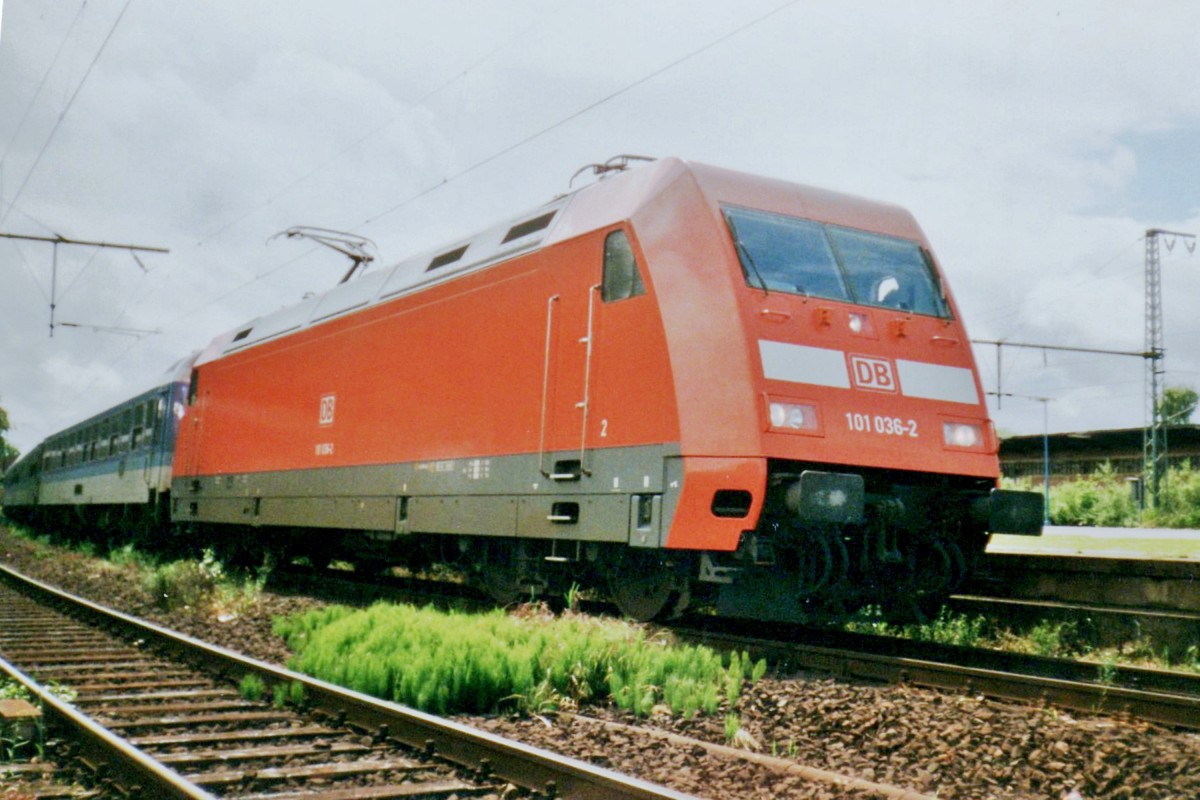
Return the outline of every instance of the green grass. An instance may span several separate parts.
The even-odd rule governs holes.
[[[844,624],[844,628],[851,632],[904,638],[933,643],[969,647],[983,647],[988,638],[989,624],[986,618],[980,615],[968,615],[956,614],[945,608],[940,609],[938,617],[928,623],[899,625],[888,623],[877,617],[880,609],[871,607],[866,609],[863,617]]]
[[[540,713],[588,702],[608,701],[641,717],[661,708],[683,715],[712,714],[735,701],[746,682],[762,678],[766,662],[753,663],[745,654],[726,659],[709,648],[681,644],[630,623],[574,615],[518,617],[497,610],[480,614],[380,603],[364,610],[332,606],[275,622],[275,629],[297,653],[290,664],[296,670],[369,694],[435,713],[488,713],[511,709],[526,713]]]
[[[0,700],[11,699],[25,700],[27,702],[33,702],[33,697],[22,685],[14,681],[4,679],[0,679]]]
[[[306,692],[303,684],[296,681],[285,683],[277,683],[272,686],[272,705],[277,708],[283,708],[290,705],[295,706],[303,706],[306,699]]]
[[[247,673],[239,683],[238,687],[240,695],[245,699],[252,702],[256,702],[262,699],[266,693],[266,685],[263,679],[255,673]]]

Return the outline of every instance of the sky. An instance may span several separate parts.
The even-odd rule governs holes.
[[[0,11],[0,232],[169,248],[169,254],[59,245],[56,320],[90,327],[48,327],[53,249],[50,244],[0,239],[0,404],[10,412],[9,441],[26,452],[47,434],[149,384],[171,364],[225,330],[335,285],[348,265],[343,256],[276,234],[299,223],[349,231],[371,238],[383,266],[510,218],[564,191],[576,169],[618,154],[670,155],[896,203],[912,211],[933,244],[972,338],[1139,352],[1145,348],[1145,232],[1152,228],[1200,234],[1200,4],[1189,2],[851,2],[663,0],[449,0],[154,3],[147,0],[9,0]],[[1007,434],[1141,426],[1145,419],[1145,364],[1141,358],[1005,348],[975,347],[985,389],[1015,395],[988,402],[997,427]],[[1200,259],[1182,240],[1160,237],[1166,384],[1200,388]]]

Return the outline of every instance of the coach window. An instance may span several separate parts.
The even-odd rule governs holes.
[[[140,403],[134,409],[133,428],[131,436],[131,450],[135,451],[139,450],[144,443],[143,433],[145,428],[145,423],[146,403]]]
[[[151,407],[151,411],[149,417],[152,421],[151,426],[151,442],[156,444],[159,440],[160,434],[160,427],[162,424],[165,407],[165,399],[159,398]]]
[[[602,298],[606,303],[645,294],[645,287],[630,242],[624,231],[616,230],[609,234],[605,240],[602,288]]]
[[[130,451],[131,432],[133,425],[133,409],[127,408],[122,413],[120,420],[120,427],[118,432],[119,438],[118,444],[122,453]]]

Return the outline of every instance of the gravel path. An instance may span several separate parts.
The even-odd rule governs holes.
[[[1200,735],[1102,716],[1078,716],[1055,710],[1020,707],[972,695],[957,695],[904,686],[869,685],[801,674],[765,679],[742,696],[736,709],[742,728],[734,744],[759,755],[760,764],[728,755],[724,716],[683,720],[662,716],[640,721],[603,706],[550,718],[466,718],[471,724],[707,798],[862,798],[887,796],[794,774],[802,768],[832,772],[942,800],[1057,800],[1076,792],[1071,798],[1141,800],[1200,798]],[[0,530],[0,561],[51,583],[116,608],[264,660],[283,664],[289,651],[271,631],[272,618],[320,605],[315,599],[263,592],[259,602],[242,608],[181,608],[167,613],[130,570],[62,551],[51,551]],[[650,737],[631,725],[658,733]]]

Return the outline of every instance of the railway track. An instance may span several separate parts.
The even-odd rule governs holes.
[[[984,559],[983,568],[959,594],[951,599],[950,608],[964,613],[983,614],[1024,628],[1048,620],[1074,623],[1096,646],[1110,646],[1142,639],[1180,651],[1200,643],[1200,562],[1101,557],[993,554]]]
[[[395,705],[379,701],[199,642],[85,601],[0,567],[0,664],[9,679],[21,682],[41,701],[49,726],[74,742],[79,759],[97,776],[101,788],[114,795],[153,798],[237,797],[258,800],[349,800],[353,798],[524,797],[680,799],[686,795]],[[247,684],[262,686],[264,699],[248,699]]]
[[[769,657],[774,663],[874,681],[901,681],[943,689],[969,690],[1024,703],[1050,704],[1079,711],[1119,714],[1171,726],[1200,729],[1200,675],[1161,670],[1121,667],[978,648],[959,647],[795,625],[752,622],[695,615],[672,624],[675,633],[718,648],[744,650]],[[437,596],[437,582],[362,582],[350,573],[335,579],[315,571],[289,572],[289,583],[297,584],[301,591],[336,592],[340,600],[410,599],[406,593],[414,590],[424,603]],[[458,604],[476,602],[478,597],[467,588],[453,585],[449,602]]]
[[[711,618],[696,618],[672,627],[682,636],[717,647],[745,650],[791,667],[874,681],[899,681],[942,689],[965,690],[1024,703],[1046,704],[1082,712],[1120,715],[1179,728],[1200,729],[1200,675],[1160,670],[1108,666],[1070,660],[963,647],[789,625]]]

